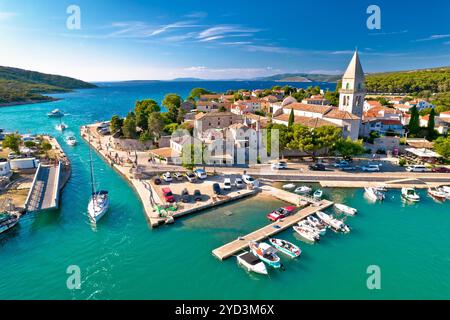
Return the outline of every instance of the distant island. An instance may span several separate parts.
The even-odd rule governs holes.
[[[69,92],[74,89],[96,88],[95,85],[83,81],[68,77],[37,72],[16,68],[0,66],[0,106],[6,106],[26,104],[52,101],[57,100],[44,94]]]

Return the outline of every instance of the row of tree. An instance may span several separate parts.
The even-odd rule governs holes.
[[[426,137],[427,139],[431,141],[437,138],[438,134],[435,129],[435,119],[436,113],[434,109],[430,109],[429,118],[425,131],[420,125],[420,113],[415,105],[410,111],[410,120],[408,126],[408,133],[410,137],[416,137],[419,135]]]

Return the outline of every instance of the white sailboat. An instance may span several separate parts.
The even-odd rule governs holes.
[[[90,218],[95,222],[99,221],[104,215],[107,211],[109,207],[109,196],[108,191],[101,190],[97,191],[95,187],[92,156],[91,146],[89,146],[90,163],[91,179],[91,187],[92,191],[91,194],[91,198],[88,205],[88,213]],[[89,136],[89,145],[90,143],[90,134]]]

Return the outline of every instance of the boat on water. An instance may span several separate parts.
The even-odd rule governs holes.
[[[269,243],[279,251],[293,258],[299,257],[301,253],[301,249],[297,246],[288,241],[280,239],[273,238],[269,238]]]
[[[18,224],[19,220],[20,220],[20,216],[16,214],[6,213],[1,213],[0,216],[0,234],[1,234],[11,229]]]
[[[267,218],[272,221],[277,221],[286,217],[290,215],[294,212],[297,207],[293,206],[285,206],[287,207],[282,207],[273,211],[267,215]]]
[[[310,187],[306,186],[301,186],[295,189],[295,193],[302,194],[309,194],[313,191],[312,190]]]
[[[369,199],[375,201],[383,201],[385,198],[385,194],[375,187],[365,187],[365,192]]]
[[[75,146],[77,143],[77,141],[75,137],[74,136],[70,136],[66,139],[66,143],[70,146]]]
[[[381,186],[377,186],[373,188],[380,192],[384,192],[383,193],[388,191],[387,187],[384,185],[379,185]]]
[[[326,228],[326,224],[322,223],[319,219],[311,215],[306,218],[306,219],[309,223],[313,225],[317,228],[319,229]]]
[[[312,231],[320,236],[324,236],[325,235],[327,230],[326,227],[319,227],[312,223],[307,220],[301,220],[303,221],[298,222],[298,226],[299,226],[311,229],[311,231]]]
[[[320,211],[316,213],[320,220],[321,220],[325,223],[330,226],[330,228],[336,232],[350,233],[350,229],[343,221],[336,219],[329,215],[323,212]]]
[[[295,184],[291,183],[290,184],[286,184],[282,186],[283,189],[288,190],[293,190],[296,186]]]
[[[335,203],[334,206],[335,207],[337,211],[341,212],[347,215],[353,216],[357,214],[357,209],[353,208],[343,204]]]
[[[320,189],[318,189],[313,193],[313,197],[318,200],[322,199],[323,193],[324,192]]]
[[[417,193],[415,189],[416,188],[405,188],[405,187],[401,189],[401,194],[404,199],[411,202],[416,202],[420,201],[420,197]]]
[[[446,198],[450,200],[450,186],[442,186],[438,188],[437,189],[437,190],[446,194]]]
[[[64,116],[65,115],[62,111],[58,109],[55,109],[47,114],[49,118],[60,118]]]
[[[259,243],[255,241],[251,241],[250,240],[249,245],[251,252],[261,260],[266,263],[270,266],[274,268],[280,268],[281,266],[280,259],[277,255],[275,249],[266,243],[262,242],[263,243]]]
[[[63,123],[57,125],[56,124],[55,129],[62,132],[63,131],[67,129],[67,126]]]
[[[90,164],[91,186],[91,196],[90,200],[88,204],[88,214],[92,221],[97,222],[104,216],[108,209],[110,204],[108,191],[103,190],[97,191],[95,187],[95,182],[93,165],[91,148],[89,147]],[[90,143],[90,135],[89,137],[89,145]]]
[[[448,195],[444,191],[437,188],[429,188],[428,191],[428,195],[429,195],[434,199],[438,201],[443,202],[446,200]]]
[[[310,242],[314,243],[319,241],[320,239],[320,235],[319,235],[311,230],[312,229],[301,226],[293,226],[294,231],[303,239],[309,242]]]
[[[260,274],[267,275],[268,273],[266,266],[258,257],[251,253],[246,251],[237,256],[237,264],[243,267],[249,272],[254,272]]]

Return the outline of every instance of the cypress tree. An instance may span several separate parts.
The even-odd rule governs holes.
[[[418,109],[415,105],[412,109],[411,107],[411,116],[409,124],[409,133],[412,134],[416,134],[419,132],[420,128],[420,121]]]
[[[293,126],[294,122],[294,109],[291,109],[291,112],[289,116],[288,124],[288,128],[291,128]]]
[[[428,140],[433,140],[435,136],[435,112],[434,108],[430,110],[429,118],[427,128],[427,136]]]

